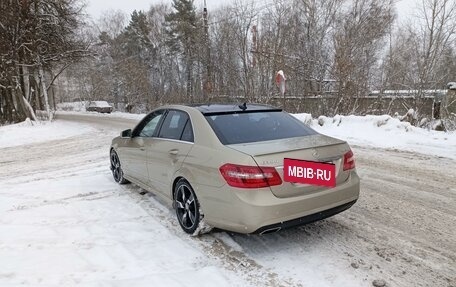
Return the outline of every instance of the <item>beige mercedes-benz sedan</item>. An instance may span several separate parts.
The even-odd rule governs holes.
[[[212,104],[187,106],[180,105],[164,106],[152,111],[133,129],[123,131],[120,136],[113,139],[110,151],[111,168],[115,181],[122,184],[132,182],[157,195],[175,208],[177,219],[183,230],[188,233],[197,233],[203,225],[241,233],[268,233],[287,227],[308,223],[334,215],[351,207],[359,197],[359,178],[356,172],[353,153],[346,142],[320,134],[281,109],[263,105],[232,105]]]

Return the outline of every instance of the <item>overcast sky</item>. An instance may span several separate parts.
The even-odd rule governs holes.
[[[103,11],[111,9],[116,10],[121,10],[129,14],[134,10],[148,10],[152,4],[161,3],[172,3],[172,0],[112,0],[108,1],[104,0],[86,0],[87,4],[88,4],[87,11],[92,18],[96,20],[101,15]],[[407,19],[408,16],[412,14],[417,5],[418,0],[399,0],[396,5],[397,5],[399,17],[400,21]],[[206,0],[207,2],[209,13],[211,9],[215,9],[221,5],[231,2],[235,0]],[[194,2],[196,7],[202,7],[204,0],[195,0]],[[274,1],[268,0],[254,0],[258,3],[264,2],[265,3],[271,3]]]
[[[103,11],[111,9],[116,10],[121,10],[129,14],[134,10],[148,10],[152,4],[163,3],[167,3],[172,4],[172,0],[110,0],[109,2],[105,0],[86,0],[87,4],[88,4],[87,11],[92,17],[93,19],[97,19],[101,15]],[[226,0],[222,1],[216,0],[206,0],[209,9],[214,9],[224,3],[231,2],[229,1],[235,2],[232,0]],[[194,3],[196,7],[203,7],[203,0],[195,0]],[[266,3],[271,3],[271,0],[265,0]]]

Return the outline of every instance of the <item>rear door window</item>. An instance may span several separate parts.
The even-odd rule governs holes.
[[[265,112],[240,113],[236,113],[213,115],[206,115],[205,117],[221,142],[226,145],[231,144],[247,143],[281,139],[305,136],[316,134],[314,130],[287,113],[275,111],[271,112]]]
[[[184,133],[187,126],[187,122],[190,123],[190,120],[187,114],[184,112],[176,110],[169,110],[164,120],[161,128],[159,134],[159,138],[165,138],[169,139],[180,140]],[[191,138],[193,142],[193,132],[190,136],[187,129],[186,139]],[[191,125],[188,126],[191,128]]]

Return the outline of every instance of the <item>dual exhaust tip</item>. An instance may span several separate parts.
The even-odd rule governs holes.
[[[279,231],[283,228],[279,227],[275,227],[267,229],[266,229],[258,234],[262,235],[272,233],[274,233]]]

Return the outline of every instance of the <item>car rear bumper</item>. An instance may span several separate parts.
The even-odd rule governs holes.
[[[266,226],[261,227],[252,233],[266,234],[265,233],[273,232],[292,227],[306,224],[321,220],[337,214],[350,208],[354,204],[356,203],[356,200],[349,202],[339,206],[326,210],[320,212],[295,219]]]
[[[359,196],[360,184],[358,175],[355,171],[351,171],[349,177],[346,182],[335,187],[311,194],[287,198],[279,198],[273,195],[271,191],[265,188],[252,190],[246,189],[238,189],[225,186],[220,189],[207,191],[205,188],[199,187],[200,191],[198,194],[207,223],[215,227],[231,231],[242,233],[257,233],[308,223],[334,215],[349,208],[355,203]]]

